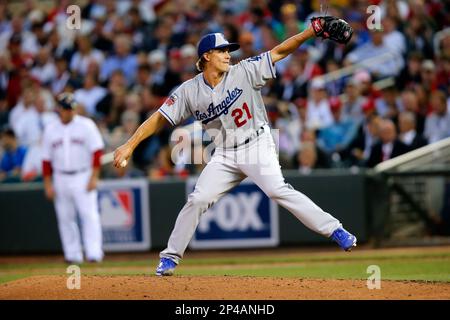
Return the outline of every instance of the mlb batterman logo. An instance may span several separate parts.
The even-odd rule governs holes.
[[[167,106],[171,106],[177,101],[178,97],[176,94],[173,94],[169,96],[170,97],[166,99],[165,103]]]
[[[98,196],[98,202],[102,226],[103,244],[104,251],[122,251],[145,250],[150,248],[149,206],[148,203],[148,182],[144,179],[132,179],[128,180],[109,180],[101,181],[99,185]]]
[[[127,190],[113,190],[115,191],[103,192],[100,195],[100,208],[102,213],[101,218],[103,228],[119,228],[123,227],[130,228],[134,222],[132,211],[133,205],[133,198],[131,192]]]

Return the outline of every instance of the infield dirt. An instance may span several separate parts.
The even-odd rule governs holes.
[[[204,299],[223,300],[250,300],[255,299],[259,300],[274,299],[278,300],[355,299],[450,299],[450,283],[436,283],[409,281],[383,281],[381,289],[368,290],[365,280],[326,280],[258,277],[215,276],[200,276],[196,277],[186,276],[161,277],[149,276],[82,276],[81,289],[69,290],[66,285],[67,277],[63,276],[33,276],[0,285],[0,299],[52,299],[87,300],[96,299],[171,300],[200,300]]]

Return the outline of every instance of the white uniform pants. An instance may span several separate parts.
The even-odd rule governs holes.
[[[103,259],[102,242],[102,232],[96,190],[88,192],[87,186],[91,173],[89,170],[81,173],[70,175],[54,173],[55,205],[59,231],[64,253],[65,259],[70,261],[79,262],[83,261],[82,241],[84,245],[86,259],[99,261]],[[77,221],[77,211],[79,215],[81,226],[81,236]]]
[[[265,132],[245,145],[232,150],[217,149],[212,158],[200,175],[194,190],[189,196],[187,202],[178,215],[174,228],[169,239],[167,248],[160,253],[161,257],[169,258],[178,263],[182,257],[197,227],[201,215],[231,189],[238,184],[247,176],[268,196],[290,212],[308,228],[324,236],[329,237],[338,228],[342,226],[336,218],[325,212],[305,195],[297,191],[285,182],[277,156],[275,144],[267,128]]]

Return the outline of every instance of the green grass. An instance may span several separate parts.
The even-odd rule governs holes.
[[[0,276],[0,284],[5,283],[11,281],[18,280],[30,276],[30,274],[24,274],[20,273],[22,274],[16,274],[4,275]]]
[[[450,251],[429,252],[425,249],[418,252],[397,252],[375,251],[333,254],[313,255],[291,255],[282,257],[273,255],[218,258],[191,258],[187,257],[177,269],[177,275],[186,276],[224,275],[245,276],[288,277],[333,279],[368,279],[367,267],[371,265],[378,265],[381,269],[381,278],[387,280],[405,280],[450,282]],[[82,274],[89,275],[152,275],[157,262],[156,260],[128,260],[121,261],[106,261],[100,265],[85,264],[81,265]],[[0,265],[0,283],[11,281],[35,275],[66,275],[66,265],[61,263],[32,263],[30,264],[8,264]]]
[[[181,269],[177,270],[178,274],[183,275],[223,275],[246,276],[246,275],[271,277],[271,276],[284,277],[317,278],[338,279],[368,279],[367,267],[371,264],[360,262],[362,263],[324,264],[287,265],[267,266],[263,266],[256,268],[222,269],[217,269],[211,268],[210,270],[200,269]],[[382,279],[391,280],[411,280],[434,281],[441,281],[450,282],[450,274],[449,261],[444,262],[440,261],[429,261],[423,262],[419,261],[413,262],[386,262],[380,263],[372,262],[380,267]]]

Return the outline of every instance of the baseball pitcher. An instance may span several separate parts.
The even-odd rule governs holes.
[[[254,57],[242,61],[235,65],[230,65],[230,52],[239,49],[239,44],[229,43],[221,33],[208,34],[201,39],[198,45],[198,56],[197,69],[202,72],[192,79],[185,82],[174,91],[156,113],[146,120],[126,143],[115,150],[114,157],[114,165],[118,167],[126,165],[134,150],[141,141],[154,134],[168,122],[175,126],[191,115],[201,122],[207,132],[213,132],[215,151],[211,159],[202,172],[193,191],[179,214],[165,250],[160,253],[161,259],[155,274],[162,276],[172,275],[175,268],[179,263],[197,227],[201,215],[231,189],[247,177],[260,187],[269,197],[288,210],[310,229],[337,242],[343,250],[349,251],[356,243],[356,237],[345,230],[339,221],[319,207],[303,194],[295,190],[286,183],[282,174],[261,93],[261,89],[268,80],[276,77],[274,64],[289,55],[308,39],[315,36],[345,44],[350,40],[353,31],[346,21],[330,16],[312,18],[310,28],[286,40],[271,50]]]

